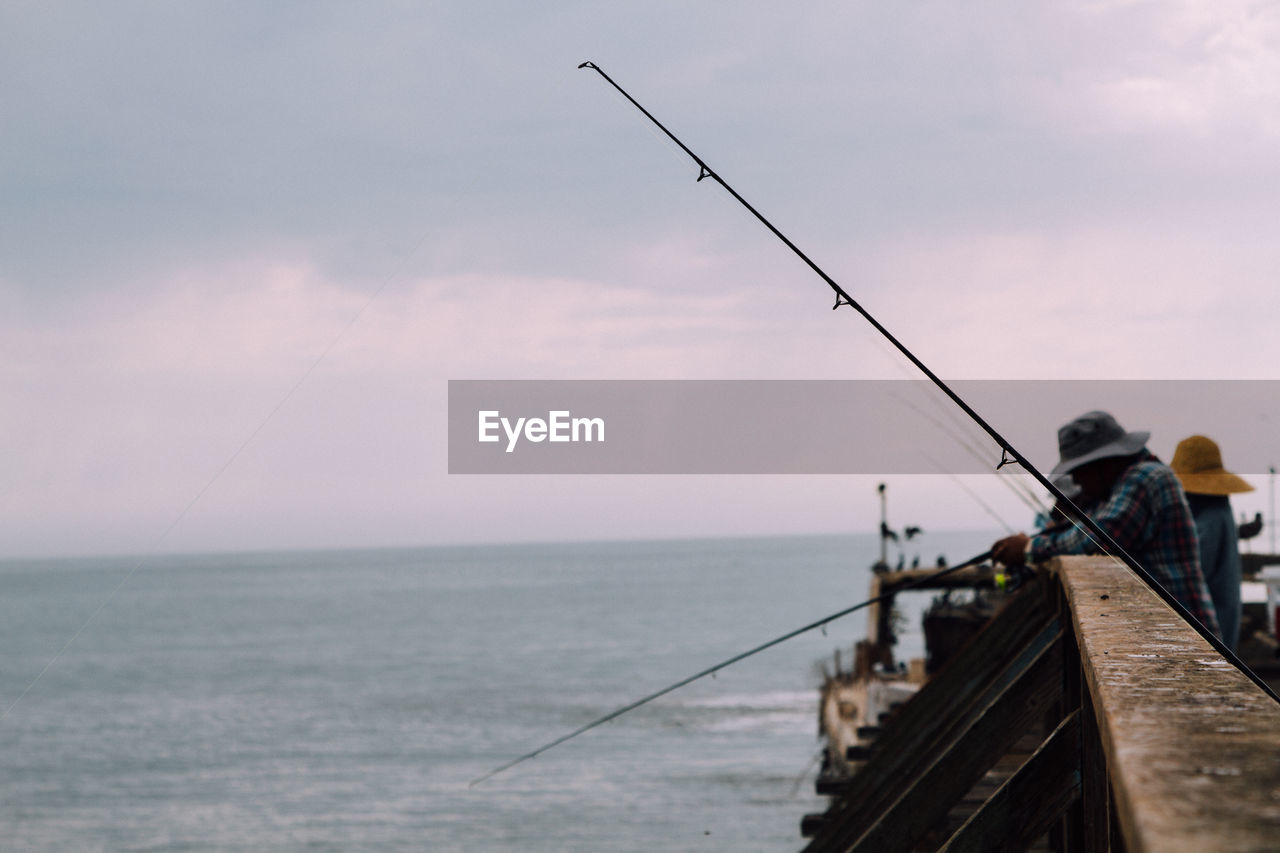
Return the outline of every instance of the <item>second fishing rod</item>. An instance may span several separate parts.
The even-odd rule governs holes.
[[[962,570],[977,566],[990,558],[991,552],[987,551],[958,564],[921,575],[895,585],[892,590],[845,608],[744,651],[616,709],[499,766],[472,781],[469,787],[474,787],[524,762],[534,758],[572,739],[696,681],[715,674],[732,665],[803,634],[820,629],[825,631],[826,625],[877,603],[892,602],[898,594],[920,588],[924,588]],[[1013,585],[1019,584],[1025,575],[1015,573],[1008,576]],[[1004,582],[994,576],[992,581],[999,587]]]
[[[1015,463],[1033,476],[1087,533],[1102,551],[1120,560],[1220,654],[1276,701],[1280,703],[1280,697],[1219,638],[1205,627],[1160,583],[1085,512],[1072,501],[975,410],[804,252],[703,160],[595,63],[587,60],[577,67],[595,71],[699,166],[698,183],[710,177],[749,212],[829,286],[836,296],[834,308],[850,306],[951,400],[1000,447],[1002,455],[996,469]]]

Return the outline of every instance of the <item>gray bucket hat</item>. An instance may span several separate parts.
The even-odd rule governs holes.
[[[1082,494],[1082,489],[1069,474],[1067,474],[1053,479],[1052,484],[1056,488],[1069,500],[1073,501]]]
[[[1055,479],[1095,460],[1111,457],[1131,455],[1143,450],[1151,433],[1146,431],[1126,432],[1110,414],[1102,411],[1091,411],[1075,419],[1058,430],[1060,461],[1050,474],[1050,479]]]

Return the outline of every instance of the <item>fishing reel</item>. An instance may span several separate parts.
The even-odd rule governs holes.
[[[1001,592],[1011,592],[1016,590],[1035,574],[1035,570],[1026,565],[994,567],[993,582],[995,590]]]

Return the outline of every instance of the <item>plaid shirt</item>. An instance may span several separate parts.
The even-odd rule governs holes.
[[[1201,570],[1195,522],[1177,477],[1171,470],[1148,453],[1128,468],[1114,486],[1108,499],[1089,514],[1095,523],[1142,566],[1207,629],[1221,636],[1213,604]],[[1081,527],[1073,526],[1061,531],[1032,537],[1030,548],[1030,558],[1037,563],[1054,555],[1096,553],[1100,550]]]

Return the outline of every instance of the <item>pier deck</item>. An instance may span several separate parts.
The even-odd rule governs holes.
[[[864,764],[836,794],[827,813],[807,819],[808,851],[1017,850],[1037,845],[1067,851],[1275,851],[1280,832],[1280,705],[1227,662],[1122,565],[1105,558],[1068,557],[1054,560],[942,669],[886,721]],[[992,793],[991,777],[1004,779]]]

